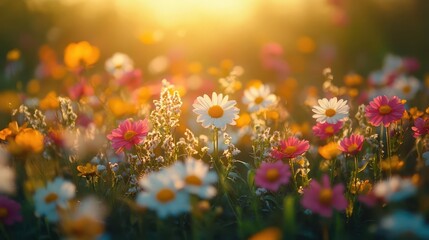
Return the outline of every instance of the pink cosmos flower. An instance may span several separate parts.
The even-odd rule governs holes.
[[[420,118],[418,118],[414,120],[414,125],[412,128],[414,135],[413,133],[414,138],[417,138],[424,135],[429,134],[429,118],[424,119]]]
[[[15,202],[15,201],[3,196],[0,196],[0,222],[1,222],[7,225],[11,225],[17,222],[19,222],[23,220],[20,211],[21,207],[19,203]]]
[[[365,110],[365,115],[370,123],[374,126],[380,126],[381,124],[386,127],[387,127],[393,122],[400,119],[403,115],[405,109],[403,104],[402,104],[400,99],[394,96],[390,99],[386,96],[378,96],[372,101],[368,105]]]
[[[364,137],[361,135],[357,134],[353,134],[349,137],[347,137],[342,140],[338,146],[338,149],[347,154],[355,155],[359,152],[361,151],[363,145]]]
[[[308,141],[306,140],[299,140],[298,138],[294,137],[290,137],[286,140],[282,140],[277,147],[277,148],[273,149],[271,153],[272,157],[276,159],[281,160],[285,158],[294,158],[304,153],[308,150],[310,146]]]
[[[347,209],[348,203],[343,193],[344,192],[344,188],[343,184],[338,184],[331,188],[330,183],[329,177],[325,174],[322,178],[322,184],[321,184],[314,180],[310,183],[309,187],[305,189],[301,201],[302,206],[325,217],[331,217],[333,208],[340,211]]]
[[[277,161],[274,163],[263,162],[257,170],[255,177],[255,182],[257,186],[262,187],[268,190],[273,191],[277,191],[282,184],[288,184],[291,174],[290,170],[288,165],[283,163],[282,161]]]
[[[121,123],[118,127],[111,132],[107,137],[112,143],[112,148],[116,149],[116,153],[120,153],[125,149],[129,150],[135,145],[141,143],[148,132],[148,124],[147,120],[139,120],[135,122],[131,119],[127,119]]]
[[[328,122],[322,123],[318,122],[312,129],[314,134],[323,140],[334,135],[339,132],[343,125],[343,122],[340,121],[334,124],[326,123]]]

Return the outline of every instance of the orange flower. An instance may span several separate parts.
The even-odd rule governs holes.
[[[265,229],[264,229],[250,237],[249,240],[280,240],[282,237],[282,233],[279,228],[274,227],[270,227]]]
[[[9,123],[8,128],[6,128],[0,131],[0,139],[3,140],[7,140],[8,137],[15,137],[21,130],[25,129],[27,125],[26,123],[19,127],[17,122],[15,121]]]
[[[335,142],[331,142],[323,146],[319,147],[318,151],[321,156],[325,159],[329,160],[334,158],[341,154],[341,152],[338,148],[338,144]]]
[[[99,58],[100,53],[98,48],[85,41],[83,41],[76,43],[72,43],[67,46],[65,50],[64,61],[67,66],[71,68],[86,67],[87,67],[96,63]]]
[[[50,91],[42,100],[41,99],[39,105],[40,109],[44,110],[53,109],[57,109],[59,106],[59,101],[57,95],[54,91]]]
[[[136,111],[136,106],[133,104],[126,102],[120,98],[118,97],[113,97],[115,98],[111,98],[108,102],[108,105],[112,113],[117,117],[122,117],[128,115],[134,114]]]
[[[44,144],[44,138],[42,134],[38,131],[34,129],[30,128],[26,128],[22,130],[15,136],[15,139],[12,139],[9,143],[8,148],[10,152],[14,154],[31,153],[39,153],[43,150]]]
[[[360,75],[356,74],[349,74],[344,77],[344,82],[346,86],[351,87],[356,87],[360,86],[363,82],[363,78]]]

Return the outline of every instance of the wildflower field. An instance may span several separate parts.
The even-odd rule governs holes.
[[[0,0],[0,239],[83,239],[243,239],[260,240],[307,239],[429,239],[429,14],[429,2],[421,0],[266,0],[231,1],[117,0]]]

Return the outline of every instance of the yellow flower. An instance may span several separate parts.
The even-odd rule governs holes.
[[[7,54],[7,60],[10,61],[16,61],[20,59],[21,54],[19,50],[17,49],[14,49],[10,50]]]
[[[77,169],[79,172],[78,176],[87,177],[91,177],[96,175],[97,173],[97,166],[93,165],[89,163],[88,162],[85,166],[81,165],[77,166]]]
[[[71,68],[86,67],[87,67],[96,63],[99,58],[100,53],[98,48],[85,41],[83,41],[76,43],[72,43],[67,46],[65,50],[64,61],[67,66]]]
[[[11,110],[14,109],[18,108],[21,103],[21,101],[20,97],[17,92],[11,91],[2,91],[4,92],[0,92],[0,112],[6,113],[10,113]]]
[[[44,144],[44,138],[42,134],[38,131],[34,129],[30,128],[25,128],[20,131],[15,137],[15,139],[11,140],[9,143],[8,148],[10,152],[14,154],[31,153],[39,153],[43,150]]]
[[[319,154],[325,159],[329,160],[334,158],[341,154],[341,152],[338,148],[338,144],[335,142],[331,142],[323,146],[320,146],[318,150]]]
[[[389,161],[389,159],[384,159],[381,163],[381,168],[386,171],[389,170],[390,167],[392,171],[399,171],[405,165],[404,161],[401,160],[398,155],[395,155],[391,157]]]
[[[54,91],[50,91],[42,100],[41,99],[39,105],[40,109],[45,110],[51,109],[55,109],[59,108],[59,101],[57,95]]]
[[[118,97],[112,97],[108,102],[109,109],[110,109],[114,116],[115,115],[117,117],[122,117],[128,115],[134,114],[136,112],[136,108],[135,105],[127,102]]]
[[[351,184],[350,192],[353,194],[366,194],[371,191],[372,187],[372,184],[368,181],[370,180],[358,180],[357,182],[356,180],[356,185],[354,181],[352,181],[352,186]]]
[[[247,113],[242,113],[238,116],[240,117],[236,120],[236,126],[240,128],[245,126],[249,126],[250,122],[251,124],[251,119],[249,114]]]
[[[302,53],[308,54],[314,52],[316,48],[316,44],[314,40],[311,38],[307,36],[301,36],[297,41],[297,50]]]
[[[344,77],[344,82],[347,87],[356,87],[360,86],[363,82],[363,78],[360,75],[356,74],[349,74]]]
[[[75,219],[70,218],[62,221],[61,224],[62,229],[65,235],[69,237],[69,239],[74,239],[87,240],[96,239],[104,230],[104,226],[102,222],[96,220],[89,217],[84,216],[79,218]]]

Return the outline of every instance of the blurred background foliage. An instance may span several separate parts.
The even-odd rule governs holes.
[[[384,56],[389,53],[401,56],[417,58],[422,65],[416,74],[420,79],[426,74],[429,63],[429,0],[269,0],[265,1],[249,0],[223,1],[165,0],[94,0],[90,1],[74,0],[0,0],[0,67],[6,69],[8,61],[6,56],[13,48],[20,51],[20,65],[16,75],[9,79],[5,74],[1,74],[0,83],[1,89],[14,89],[17,82],[27,82],[34,77],[35,69],[39,61],[38,52],[42,45],[47,44],[57,52],[58,57],[62,62],[64,49],[69,43],[85,40],[98,47],[101,53],[99,63],[94,67],[100,70],[104,69],[104,61],[117,51],[128,53],[147,78],[147,64],[156,56],[167,55],[179,58],[186,62],[198,62],[206,67],[219,65],[222,59],[227,58],[244,67],[246,71],[245,77],[249,79],[257,78],[266,81],[272,81],[273,75],[261,68],[261,50],[265,44],[274,42],[283,47],[282,57],[289,67],[288,75],[296,78],[301,82],[319,85],[322,81],[322,68],[331,67],[338,80],[346,73],[356,72],[365,76],[372,70],[378,69],[382,66]]]

